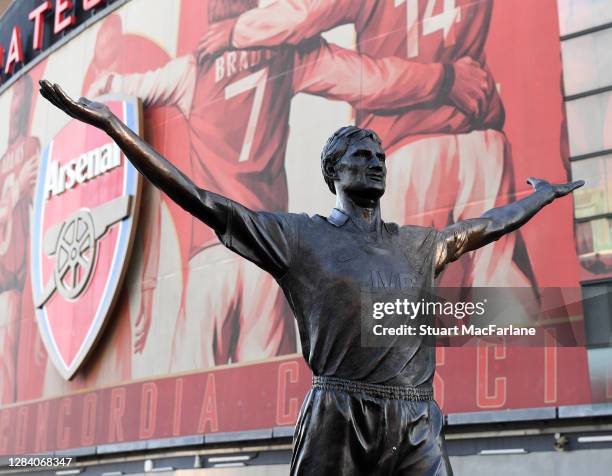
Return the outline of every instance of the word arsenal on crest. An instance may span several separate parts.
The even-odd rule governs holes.
[[[81,155],[76,159],[68,161],[64,166],[57,161],[50,160],[45,181],[45,198],[47,199],[51,196],[59,195],[65,191],[71,189],[77,185],[93,179],[104,173],[121,165],[120,159],[121,157],[119,149],[114,143],[108,143],[89,152]]]

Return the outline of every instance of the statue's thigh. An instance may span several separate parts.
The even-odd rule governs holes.
[[[290,475],[295,476],[381,476],[389,474],[389,466],[382,461],[385,454],[385,406],[375,399],[331,390],[313,389],[309,393],[303,404],[294,437],[294,449]]]

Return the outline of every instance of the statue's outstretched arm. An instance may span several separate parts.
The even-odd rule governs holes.
[[[505,206],[492,209],[486,212],[479,218],[463,220],[447,227],[442,232],[436,251],[436,274],[440,273],[446,264],[456,260],[463,254],[477,249],[499,239],[504,235],[516,230],[532,218],[537,212],[557,198],[567,195],[584,184],[583,179],[565,184],[551,184],[544,180],[533,178],[529,178],[527,182],[535,189],[534,193],[525,198]]]
[[[185,210],[211,227],[218,233],[223,234],[226,228],[229,205],[230,200],[218,195],[199,188],[184,174],[117,118],[105,105],[81,97],[77,102],[71,98],[58,85],[42,79],[40,83],[40,93],[48,100],[74,118],[103,130],[114,140],[134,166],[151,182]]]

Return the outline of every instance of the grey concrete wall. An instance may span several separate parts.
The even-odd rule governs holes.
[[[605,450],[583,450],[563,453],[549,452],[542,452],[519,455],[451,457],[451,462],[455,476],[574,476],[612,476],[612,449]],[[183,470],[175,472],[173,476],[286,476],[289,472],[289,465],[274,465],[263,467]]]
[[[450,458],[455,476],[509,476],[524,476],[528,475],[547,476],[610,476],[612,472],[612,449],[604,449],[602,450],[583,450],[563,453],[551,452],[543,452],[520,455],[470,456]]]

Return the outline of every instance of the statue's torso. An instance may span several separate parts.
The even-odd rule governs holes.
[[[278,279],[297,318],[304,356],[316,375],[332,375],[351,379],[390,384],[420,384],[431,380],[435,364],[432,346],[424,345],[420,337],[413,338],[407,346],[404,340],[403,346],[367,347],[362,344],[361,335],[362,303],[367,302],[369,292],[377,292],[384,296],[409,295],[413,297],[433,287],[433,262],[437,233],[434,229],[410,226],[398,227],[393,224],[383,224],[380,231],[369,233],[362,232],[349,220],[341,224],[319,216],[310,218],[303,215],[298,222],[297,242],[288,274]]]

